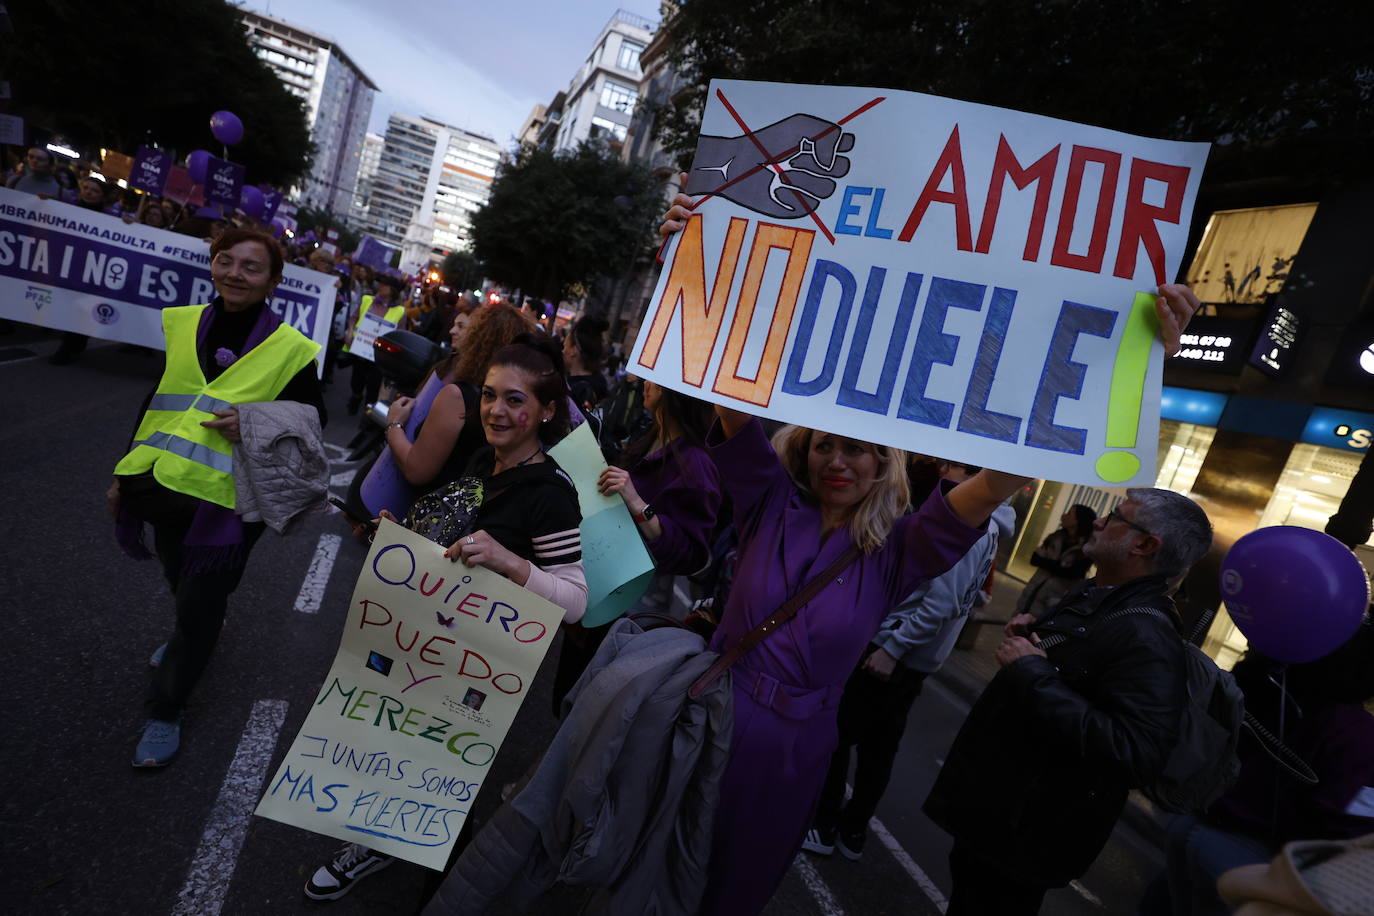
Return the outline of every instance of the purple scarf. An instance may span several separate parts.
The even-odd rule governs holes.
[[[191,525],[184,539],[182,575],[220,572],[240,567],[246,562],[244,523],[234,510],[205,500],[199,500]],[[122,504],[116,522],[116,537],[124,552],[135,559],[146,559],[152,556],[143,542],[143,519]],[[241,357],[267,338],[281,323],[281,319],[265,304],[243,345]],[[197,332],[197,356],[203,357],[202,351],[217,312],[212,305],[202,311]]]

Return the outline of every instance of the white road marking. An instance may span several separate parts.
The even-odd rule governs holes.
[[[208,820],[177,901],[171,911],[174,916],[217,916],[222,909],[254,808],[257,803],[268,765],[288,710],[288,703],[283,700],[258,700],[254,705],[247,724]]]
[[[340,458],[345,458],[350,452],[349,448],[328,442],[323,442],[324,447],[327,452]]]
[[[313,558],[295,602],[295,610],[304,613],[315,613],[319,611],[342,540],[340,535],[325,533],[320,536]]]
[[[869,822],[869,827],[898,862],[942,914],[948,908],[948,901],[930,877],[917,864],[900,843],[877,817],[873,815]],[[852,786],[846,782],[844,797],[847,802],[852,794]]]
[[[351,483],[357,472],[353,469],[333,474],[330,479],[330,488],[343,487],[346,489]]]
[[[877,817],[872,817],[869,823],[870,828],[897,861],[941,913],[945,913],[948,906],[947,899],[929,876],[917,864],[892,834]]]
[[[797,854],[792,867],[817,903],[822,916],[844,916],[844,912],[806,854]]]

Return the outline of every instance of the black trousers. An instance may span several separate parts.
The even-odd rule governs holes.
[[[815,821],[817,825],[826,828],[838,827],[847,834],[857,834],[865,831],[889,783],[893,765],[913,702],[920,692],[925,675],[898,664],[890,680],[883,681],[857,667],[846,684],[838,714],[839,744],[831,760]],[[852,796],[847,806],[842,802],[852,748],[857,756]]]
[[[1034,916],[1038,914],[1048,887],[1025,883],[998,870],[996,862],[982,857],[956,841],[949,856],[953,888],[946,916]]]
[[[221,632],[229,596],[239,584],[249,553],[266,526],[261,523],[245,524],[245,542],[241,561],[232,568],[213,573],[183,574],[184,540],[190,525],[190,517],[154,525],[155,549],[174,597],[176,617],[174,630],[153,680],[149,696],[150,715],[155,719],[172,720],[179,714],[207,666]]]
[[[351,397],[358,400],[364,404],[375,402],[379,394],[382,380],[382,373],[373,362],[358,358],[352,357],[353,366],[350,378],[350,387]]]

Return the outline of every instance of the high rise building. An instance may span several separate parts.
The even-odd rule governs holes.
[[[351,216],[354,223],[362,224],[366,219],[367,211],[371,196],[372,183],[379,166],[381,153],[384,145],[384,137],[368,132],[365,136],[351,206]]]
[[[557,150],[574,148],[585,139],[602,138],[613,144],[623,144],[638,102],[641,77],[640,55],[651,40],[657,27],[653,21],[621,9],[615,12],[600,32],[589,56],[571,80],[566,93],[560,92],[549,105],[545,122],[540,132],[540,145]]]
[[[271,67],[288,90],[305,102],[315,154],[311,170],[292,194],[304,205],[322,208],[343,216],[350,213],[373,97],[378,88],[334,41],[274,18],[245,10],[241,14],[250,45],[258,57]]]
[[[371,179],[364,223],[368,231],[380,240],[402,249],[401,264],[413,268],[467,246],[469,217],[487,201],[502,151],[491,138],[427,118],[395,114],[390,115],[376,170]]]

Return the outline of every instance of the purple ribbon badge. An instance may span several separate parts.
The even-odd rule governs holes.
[[[215,352],[214,357],[216,364],[223,368],[227,368],[237,360],[237,355],[229,349],[221,347]]]

